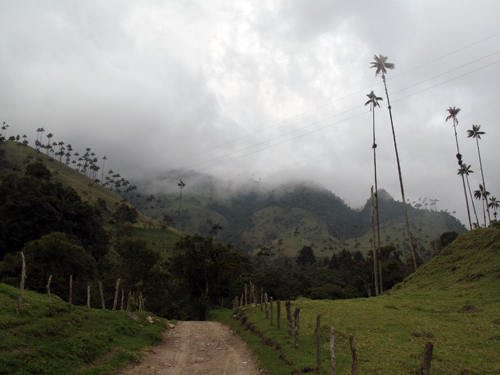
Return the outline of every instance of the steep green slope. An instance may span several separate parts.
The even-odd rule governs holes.
[[[282,317],[282,331],[276,329],[276,319],[273,326],[259,308],[245,308],[239,315],[239,321],[232,319],[232,313],[220,310],[213,312],[216,319],[232,325],[250,344],[258,353],[273,374],[299,373],[316,367],[315,346],[316,342],[315,329],[317,315],[321,315],[321,342],[322,368],[318,373],[329,374],[329,346],[330,328],[335,326],[335,351],[337,363],[337,373],[350,373],[351,359],[349,335],[353,333],[359,362],[358,373],[375,374],[418,374],[425,343],[431,341],[434,345],[431,373],[440,374],[458,374],[467,369],[470,374],[500,374],[500,260],[500,230],[496,228],[474,230],[461,235],[439,255],[425,264],[415,273],[383,295],[374,298],[328,301],[313,301],[301,298],[292,302],[292,310],[300,307],[300,349],[296,349],[292,338],[286,338],[286,318]],[[259,337],[244,330],[246,328],[263,336]],[[262,341],[270,345],[263,348]]]
[[[52,172],[54,181],[59,181],[65,186],[70,186],[76,191],[83,201],[90,202],[97,202],[99,197],[106,202],[107,209],[113,213],[122,202],[123,198],[109,189],[104,187],[90,178],[63,163],[28,146],[19,146],[20,142],[8,141],[0,144],[0,177],[9,173],[14,173],[20,176],[24,176],[28,164],[36,161],[41,162]],[[148,223],[151,219],[141,213],[138,218],[139,222]]]
[[[166,327],[165,320],[155,317],[152,324],[145,320],[149,314],[137,312],[135,316],[130,316],[128,311],[115,311],[96,309],[89,310],[85,307],[71,306],[55,295],[51,295],[52,307],[50,311],[47,295],[29,291],[25,291],[20,314],[16,316],[16,309],[19,289],[0,283],[0,374],[98,374],[108,373],[129,363],[139,363],[141,348],[157,345],[161,342],[161,333]]]

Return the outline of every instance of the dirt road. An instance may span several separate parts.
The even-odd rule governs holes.
[[[180,322],[176,327],[165,332],[163,342],[152,350],[140,365],[127,368],[119,373],[123,375],[196,375],[200,374],[227,375],[254,375],[261,374],[251,353],[244,341],[227,327],[221,324],[213,322],[194,322]]]

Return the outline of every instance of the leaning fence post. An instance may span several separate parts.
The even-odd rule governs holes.
[[[98,284],[99,282],[100,296],[101,294],[102,309],[105,310],[105,305],[103,293],[102,283],[99,280]]]
[[[321,350],[320,331],[320,320],[321,316],[317,314],[316,338],[317,350],[317,369],[318,371],[321,370]]]
[[[431,342],[426,342],[424,349],[424,353],[421,365],[420,367],[420,371],[421,375],[429,375],[430,373],[431,362],[432,358],[433,348],[433,343]]]
[[[299,338],[299,332],[300,324],[299,317],[300,309],[298,308],[296,308],[294,313],[295,323],[295,345],[297,349],[300,349]]]
[[[291,309],[290,300],[288,300],[285,302],[287,314],[287,331],[288,337],[291,337],[292,335],[292,316]]]
[[[120,278],[118,278],[116,284],[115,290],[115,294],[113,306],[112,310],[115,312],[118,299],[118,295],[120,280]]]
[[[351,375],[356,375],[357,368],[358,364],[358,362],[355,345],[354,342],[354,335],[350,333],[349,338],[351,351],[352,359],[352,366]]]
[[[49,313],[53,312],[52,311],[52,306],[50,292],[50,285],[52,277],[52,275],[50,275],[48,280],[47,289],[48,298],[49,304]]]
[[[336,360],[334,350],[334,326],[331,327],[330,336],[330,352],[331,366],[332,372],[331,370],[331,375],[336,375]]]
[[[73,275],[70,275],[69,292],[69,304],[71,308],[72,305],[72,291],[73,279]]]
[[[16,314],[19,315],[23,297],[24,289],[24,283],[26,274],[25,271],[25,260],[23,252],[21,252],[22,261],[22,265],[21,278],[19,292],[18,302],[16,310]]]

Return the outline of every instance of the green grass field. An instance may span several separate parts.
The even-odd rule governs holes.
[[[15,314],[19,289],[0,283],[0,374],[77,374],[81,375],[113,373],[116,369],[131,363],[139,363],[141,349],[159,344],[161,340],[161,333],[166,327],[165,320],[156,318],[153,324],[146,321],[147,313],[136,312],[141,321],[137,322],[129,317],[127,311],[115,311],[95,309],[89,310],[85,307],[71,306],[52,294],[52,312],[49,312],[48,296],[25,290],[21,311],[19,315]]]
[[[259,355],[270,373],[277,375],[316,368],[316,316],[321,315],[322,368],[320,374],[330,374],[329,344],[330,328],[335,327],[335,349],[337,364],[337,373],[344,374],[350,372],[351,360],[349,333],[354,335],[359,363],[358,374],[418,374],[425,343],[429,341],[434,343],[434,348],[431,372],[437,374],[458,374],[465,369],[471,374],[500,374],[500,230],[491,228],[472,231],[462,235],[439,256],[431,260],[403,282],[397,285],[387,294],[374,298],[328,301],[315,301],[300,299],[292,302],[292,310],[300,307],[300,349],[295,348],[293,338],[288,338],[286,331],[286,318],[282,318],[282,328],[279,332],[276,327],[276,319],[273,327],[259,307],[242,309],[239,320],[233,319],[231,310],[217,310],[213,312],[214,319],[229,324],[244,337]],[[244,328],[242,321],[254,330],[262,333],[262,339]],[[475,309],[470,311],[463,308],[468,305],[475,305]],[[282,302],[283,317],[286,308]]]

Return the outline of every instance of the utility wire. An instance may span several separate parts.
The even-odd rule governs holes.
[[[228,160],[223,161],[213,165],[193,170],[196,172],[208,169],[232,161],[269,149],[319,131],[363,115],[368,114],[368,112],[364,112],[322,127],[300,135],[263,148]],[[393,103],[401,101],[420,93],[431,89],[450,82],[457,79],[494,65],[500,63],[500,60],[494,62],[470,71],[458,76],[442,82],[395,100],[393,100]],[[285,134],[243,149],[225,155],[184,169],[191,169],[201,165],[209,163],[223,158],[252,148],[293,133],[319,123],[326,120],[338,116],[336,115],[330,117]],[[339,114],[338,115],[346,113],[360,108],[364,108],[364,106],[359,106],[350,109]],[[458,69],[457,68],[438,75],[433,78],[438,77],[451,71]],[[469,63],[462,65],[465,66],[471,64]],[[396,91],[400,92],[407,89]],[[427,80],[421,82],[427,82]],[[413,85],[409,87],[416,86]]]
[[[166,166],[198,156],[222,147],[275,127],[298,118],[307,114],[311,113],[357,94],[358,94],[381,84],[381,82],[356,91],[352,93],[336,99],[330,102],[298,114],[269,126],[224,143],[203,151],[174,160],[166,164]],[[425,63],[401,73],[387,78],[387,80],[391,80],[428,65],[476,45],[500,35],[500,32],[499,32],[451,52]],[[470,62],[472,63],[480,60],[483,58]],[[492,54],[500,53],[498,51]],[[484,58],[489,57],[490,55],[483,57]],[[442,74],[448,73],[446,72]],[[436,78],[434,77],[430,79]],[[424,81],[420,83],[426,82]]]

